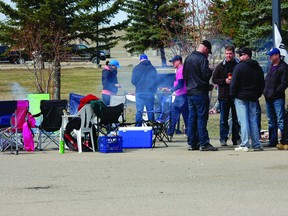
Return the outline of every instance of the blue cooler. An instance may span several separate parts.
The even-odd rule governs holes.
[[[152,127],[119,127],[118,134],[121,138],[122,136],[122,147],[125,148],[152,148],[152,139],[153,135],[152,131]]]

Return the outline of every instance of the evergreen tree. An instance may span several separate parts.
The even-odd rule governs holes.
[[[125,48],[131,53],[136,52],[140,52],[142,53],[149,48],[158,49],[160,50],[161,55],[162,67],[167,65],[165,52],[164,49],[166,45],[167,39],[170,35],[171,32],[175,33],[178,27],[172,26],[171,25],[172,22],[176,22],[180,19],[183,19],[184,14],[179,11],[179,0],[142,0],[138,1],[128,0],[124,4],[124,9],[128,14],[128,18],[130,22],[129,26],[124,30],[126,30],[126,34],[123,39],[127,41]]]
[[[123,0],[117,0],[110,4],[113,1],[101,0],[32,0],[10,0],[16,5],[13,8],[0,0],[0,12],[6,15],[7,19],[0,22],[0,41],[18,48],[24,48],[34,60],[34,72],[36,79],[36,87],[39,92],[53,92],[53,98],[60,99],[61,73],[61,67],[60,63],[65,57],[65,45],[74,39],[78,38],[84,40],[90,39],[93,42],[97,42],[105,48],[111,48],[117,43],[118,37],[113,36],[113,32],[120,30],[125,26],[125,22],[110,26],[111,20],[120,9],[120,5]],[[50,65],[46,71],[46,81],[44,81],[44,77],[43,67],[38,67],[38,61],[43,62],[43,58],[44,54],[51,59]]]
[[[247,18],[240,26],[240,30],[241,34],[237,37],[235,39],[237,43],[242,44],[239,42],[244,41],[244,45],[247,45],[251,47],[255,50],[258,50],[264,48],[269,48],[271,47],[265,47],[265,43],[267,46],[267,42],[270,46],[273,46],[273,35],[272,12],[272,2],[268,0],[263,1],[257,0],[249,0],[249,10],[245,11],[241,14]],[[287,37],[288,23],[287,24],[288,18],[288,0],[281,0],[281,13],[280,15],[281,19],[282,35],[283,43],[288,43]]]
[[[120,10],[124,0],[113,0],[115,1],[107,0],[87,0],[83,1],[80,1],[78,6],[79,10],[78,11],[79,15],[76,16],[76,19],[74,24],[74,28],[77,33],[74,38],[80,38],[84,40],[90,39],[92,41],[97,43],[98,49],[109,49],[113,47],[119,42],[120,36],[116,36],[115,33],[116,31],[120,31],[127,27],[128,21],[117,22],[117,23],[112,25],[111,21]]]
[[[238,36],[239,34],[239,27],[245,18],[246,17],[242,15],[243,11],[247,11],[248,9],[248,0],[230,0],[226,1],[220,0],[212,0],[211,3],[210,8],[209,6],[210,15],[209,19],[212,25],[210,26],[220,35],[222,35],[230,38],[234,38]]]
[[[0,1],[0,11],[6,15],[7,19],[0,23],[1,28],[0,41],[11,45],[15,48],[24,49],[31,57],[34,63],[33,72],[35,76],[36,88],[41,93],[46,92],[53,93],[53,98],[58,99],[60,98],[61,81],[60,76],[61,69],[60,62],[63,57],[61,49],[66,42],[68,41],[72,31],[71,27],[75,18],[76,4],[75,0],[36,0],[11,0],[15,4],[15,8]],[[44,53],[51,61],[46,71],[43,67]]]
[[[219,0],[212,0],[212,4],[210,8],[210,20],[213,26],[221,33],[227,37],[230,37],[233,41],[238,47],[246,45],[249,46],[255,50],[257,50],[262,47],[269,42],[272,46],[272,2],[269,0],[240,0],[242,1],[234,0],[223,1]],[[288,0],[281,0],[281,15],[282,37],[284,43],[288,43],[287,35],[288,23]]]

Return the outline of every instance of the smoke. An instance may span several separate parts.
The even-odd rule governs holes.
[[[14,82],[13,82],[11,86],[11,93],[12,95],[15,100],[25,99],[27,97],[27,93],[28,93],[25,88],[18,83]]]

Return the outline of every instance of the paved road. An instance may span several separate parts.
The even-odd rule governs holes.
[[[288,215],[287,206],[288,194],[286,181],[288,177],[288,151],[279,151],[275,149],[266,149],[262,152],[237,153],[233,151],[233,146],[222,148],[217,152],[194,152],[187,151],[186,140],[182,135],[177,135],[174,142],[170,143],[168,148],[158,143],[154,149],[138,149],[126,150],[122,153],[109,154],[93,153],[79,153],[67,151],[64,155],[60,155],[57,150],[37,151],[32,153],[22,152],[17,156],[11,155],[7,152],[0,154],[1,161],[0,202],[0,215],[7,216],[14,215],[44,216],[67,215],[144,216],[189,216],[193,215],[202,216],[212,215],[219,216],[243,215],[262,216],[284,216]],[[118,59],[124,68],[130,68],[139,62],[137,57]],[[150,58],[154,66],[160,66],[160,58]],[[89,62],[74,64],[82,66],[93,67]],[[23,66],[8,64],[4,67],[10,68]],[[218,140],[210,140],[215,147],[219,144]],[[69,67],[74,65],[65,65]]]
[[[288,152],[274,149],[266,149],[262,152],[234,152],[232,145],[221,149],[217,152],[211,152],[187,151],[186,140],[182,135],[176,135],[175,142],[169,143],[168,149],[158,142],[155,149],[134,149],[126,150],[122,153],[107,154],[97,153],[79,153],[67,151],[64,155],[60,155],[57,150],[36,151],[32,153],[22,152],[17,156],[11,155],[7,152],[0,154],[1,162],[1,176],[0,215],[10,215],[49,216],[54,215],[69,216],[73,215],[138,216],[161,216],[222,215],[281,216],[288,215],[287,206],[288,194],[286,181],[288,177]],[[218,145],[218,140],[210,140],[214,145]]]
[[[112,57],[111,59],[107,59],[107,60],[116,59],[119,61],[121,66],[127,67],[127,66],[131,67],[137,65],[139,62],[139,57]],[[93,62],[62,62],[61,64],[62,68],[81,67],[98,67],[98,65],[91,63]],[[32,62],[27,62],[24,64],[20,64],[22,65],[16,64],[4,63],[0,63],[0,69],[8,69],[17,68],[15,69],[31,67],[32,69]],[[154,66],[159,67],[161,66],[161,61],[160,56],[153,56],[149,57],[149,59]],[[100,65],[105,65],[105,62],[107,61],[102,61],[101,60]],[[167,61],[168,66],[172,66],[172,64]]]

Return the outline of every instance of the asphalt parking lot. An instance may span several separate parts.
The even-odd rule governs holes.
[[[233,146],[219,147],[219,151],[213,152],[187,151],[186,138],[182,135],[176,135],[174,142],[168,143],[170,147],[164,147],[163,143],[157,141],[155,149],[125,149],[123,153],[111,153],[107,154],[87,152],[80,153],[68,151],[61,155],[53,146],[44,151],[22,152],[17,155],[12,155],[8,152],[1,153],[1,182],[0,209],[1,215],[59,215],[63,216],[70,215],[124,215],[146,215],[164,216],[187,215],[246,215],[260,216],[267,215],[287,215],[287,199],[288,193],[286,183],[288,176],[288,151],[279,151],[275,148],[267,148],[262,152],[234,152]],[[219,146],[218,140],[211,140],[212,145]]]

